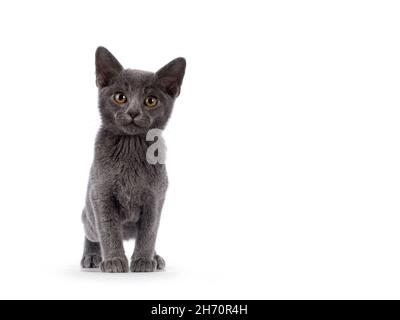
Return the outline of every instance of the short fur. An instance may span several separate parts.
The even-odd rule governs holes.
[[[96,83],[99,89],[99,107],[102,123],[96,139],[94,160],[91,168],[87,192],[86,203],[82,216],[85,232],[84,254],[81,263],[82,268],[99,268],[104,272],[129,272],[128,261],[124,253],[123,239],[136,239],[134,252],[131,259],[130,270],[134,272],[148,272],[164,269],[165,261],[155,253],[155,246],[160,217],[168,182],[165,165],[158,163],[153,165],[146,161],[146,152],[150,142],[146,141],[146,134],[150,128],[164,129],[171,114],[175,99],[179,94],[185,71],[186,61],[182,58],[175,59],[155,73],[136,70],[124,69],[115,57],[105,48],[99,47],[96,52]],[[115,92],[123,92],[127,98],[125,105],[119,105],[112,99]],[[158,105],[151,109],[143,103],[147,96],[158,97]]]

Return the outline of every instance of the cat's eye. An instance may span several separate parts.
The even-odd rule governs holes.
[[[121,105],[127,102],[127,98],[126,95],[121,92],[116,92],[113,96],[113,98],[116,103]]]
[[[150,108],[154,108],[158,103],[158,99],[156,97],[152,96],[148,96],[148,98],[147,96],[144,102],[146,106]]]

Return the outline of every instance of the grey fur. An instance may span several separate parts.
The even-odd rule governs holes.
[[[115,57],[105,48],[99,47],[96,52],[96,83],[99,89],[99,107],[102,123],[96,139],[94,160],[91,168],[87,192],[86,203],[82,216],[86,236],[81,264],[83,268],[99,268],[104,272],[129,272],[128,261],[123,250],[123,240],[136,238],[135,248],[131,260],[130,270],[134,272],[146,272],[164,269],[165,265],[164,259],[156,254],[155,246],[160,217],[168,182],[165,164],[149,164],[146,160],[146,151],[150,143],[146,139],[147,130],[155,128],[163,130],[171,114],[175,99],[179,95],[186,64],[185,59],[179,58],[175,59],[155,73],[136,70],[124,69]],[[119,106],[113,99],[114,92],[123,92],[129,101]],[[155,108],[149,108],[143,104],[148,95],[157,97],[159,102]]]

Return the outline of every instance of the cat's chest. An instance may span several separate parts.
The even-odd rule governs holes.
[[[114,188],[118,200],[123,207],[130,208],[140,207],[147,196],[149,194],[162,197],[167,189],[167,177],[165,167],[164,165],[153,165],[146,163],[132,161],[128,163],[120,164],[117,169],[116,167]]]
[[[96,151],[94,169],[94,180],[105,186],[109,189],[122,208],[132,210],[143,205],[143,201],[150,195],[154,198],[162,198],[167,188],[167,178],[165,166],[159,163],[153,164],[149,163],[146,156],[148,145],[144,136],[119,136],[109,135],[106,131],[101,131],[96,144]]]
[[[154,165],[144,162],[132,160],[124,163],[119,163],[114,170],[115,175],[116,185],[123,191],[128,191],[152,190],[156,191],[164,185],[166,178],[166,173],[165,166],[158,164]]]

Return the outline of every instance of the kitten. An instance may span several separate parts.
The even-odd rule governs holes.
[[[165,269],[165,263],[162,257],[156,254],[155,246],[160,217],[168,182],[165,165],[160,163],[150,164],[146,159],[146,151],[151,143],[146,140],[146,133],[153,128],[164,129],[172,111],[175,99],[179,94],[185,71],[186,63],[184,58],[178,58],[172,61],[155,73],[137,70],[125,69],[107,49],[99,47],[96,52],[96,83],[99,90],[98,98],[102,124],[96,138],[94,160],[91,168],[87,192],[86,203],[82,216],[85,232],[84,254],[80,264],[84,268],[95,268],[100,267],[101,271],[117,273],[129,271],[128,261],[124,253],[123,240],[136,238],[135,247],[130,266],[131,272],[149,272]],[[163,141],[160,136],[157,142]]]

